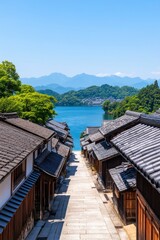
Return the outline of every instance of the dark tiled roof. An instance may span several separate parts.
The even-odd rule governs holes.
[[[68,141],[65,141],[64,144],[65,145],[71,148],[75,145],[74,144]]]
[[[73,139],[71,137],[67,137],[66,140],[67,141],[73,143]]]
[[[39,164],[37,164],[37,167],[42,171],[52,176],[58,178],[60,174],[65,162],[65,158],[57,153],[53,152],[51,152],[46,158],[44,161]]]
[[[111,141],[128,160],[142,173],[154,184],[159,188],[160,188],[160,129],[156,127],[143,124],[139,124],[119,134],[111,140]]]
[[[101,160],[105,160],[110,159],[114,157],[119,155],[118,151],[113,147],[111,147],[106,141],[102,141],[104,142],[101,142],[93,146],[93,151],[97,158],[97,159],[101,161]]]
[[[85,131],[87,135],[88,133],[88,135],[96,133],[98,131],[99,127],[87,127]]]
[[[92,151],[93,148],[95,144],[95,142],[91,143],[87,145],[86,144],[86,148],[88,152]]]
[[[57,153],[62,156],[65,157],[67,157],[69,153],[70,149],[69,147],[59,142],[57,146]]]
[[[97,131],[96,133],[89,135],[89,138],[91,142],[94,142],[99,141],[105,138],[104,137],[101,133],[102,132]]]
[[[11,198],[0,211],[0,234],[2,233],[4,229],[10,221],[19,207],[22,202],[30,190],[37,181],[40,176],[40,173],[36,171],[35,171],[31,173],[31,174],[25,181]]]
[[[59,140],[56,138],[52,138],[52,148],[55,148],[56,147]]]
[[[46,127],[56,132],[58,136],[64,139],[66,139],[66,138],[68,134],[69,133],[65,130],[56,126],[51,124],[48,122],[46,123]]]
[[[5,120],[7,122],[11,124],[24,130],[34,134],[38,136],[43,137],[45,139],[49,139],[52,135],[53,137],[54,132],[44,127],[34,123],[30,122],[30,121],[19,118],[9,118]]]
[[[160,127],[160,114],[150,114],[152,115],[143,114],[140,119],[140,122],[145,124],[148,125],[159,127]]]
[[[122,164],[114,168],[109,170],[111,176],[119,191],[120,192],[122,192],[132,188],[133,189],[137,188],[136,187],[136,172],[134,168],[135,167],[133,167],[127,163],[122,163]]]
[[[23,130],[11,125],[6,122],[2,121],[0,121],[0,181],[10,172],[23,160],[33,151],[41,144],[43,143],[44,139]]]
[[[107,123],[105,123],[107,124],[103,126],[98,130],[105,136],[106,136],[122,129],[131,125],[132,127],[132,124],[136,124],[137,123],[139,118],[141,117],[137,116],[133,116],[127,115],[125,113],[125,115]]]
[[[83,140],[82,142],[81,140],[81,145],[82,147],[88,144],[89,144],[91,143],[87,140]]]
[[[52,119],[53,120],[50,120],[47,122],[55,126],[65,130],[67,128],[65,124],[58,122]]]
[[[102,126],[104,126],[111,123],[113,121],[114,123],[114,120],[103,120]]]
[[[89,140],[89,136],[87,135],[85,136],[81,138],[80,137],[80,142],[87,141]]]

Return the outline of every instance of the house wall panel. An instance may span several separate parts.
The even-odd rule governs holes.
[[[0,184],[0,194],[1,192],[0,197],[0,208],[3,206],[10,197],[11,195],[11,174],[9,174]]]
[[[32,153],[27,157],[26,166],[26,176],[28,176],[33,170],[33,153]]]

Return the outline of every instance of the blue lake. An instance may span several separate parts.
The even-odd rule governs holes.
[[[103,119],[112,119],[112,117],[105,114],[104,113],[101,106],[82,106],[76,107],[72,106],[74,107],[56,107],[55,109],[57,114],[58,114],[55,118],[55,120],[62,122],[67,122],[68,126],[69,124],[71,134],[74,140],[74,150],[80,150],[80,134],[84,131],[87,126],[101,126],[102,124]]]

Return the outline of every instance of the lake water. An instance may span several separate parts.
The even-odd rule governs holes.
[[[68,107],[62,106],[64,107],[56,107],[55,109],[58,115],[55,118],[55,120],[62,122],[67,122],[68,126],[69,124],[71,134],[74,140],[74,150],[80,150],[80,134],[84,131],[86,127],[91,126],[101,126],[102,124],[103,119],[112,119],[112,117],[105,114],[104,113],[101,106],[88,106]]]

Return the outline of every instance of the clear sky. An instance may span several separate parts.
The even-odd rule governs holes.
[[[16,66],[18,72],[21,77],[38,76],[47,75],[54,72],[60,72],[70,76],[82,73],[94,74],[99,76],[112,74],[134,76],[139,76],[145,78],[151,77],[156,79],[160,78],[160,0],[13,0],[0,0],[0,61],[7,60],[12,61]]]

